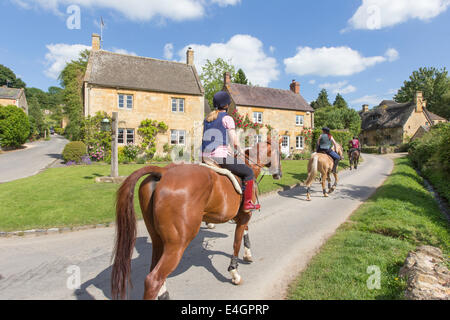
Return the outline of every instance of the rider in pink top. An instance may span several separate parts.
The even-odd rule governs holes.
[[[227,158],[225,157],[230,156],[234,155],[229,145],[227,146],[219,146],[214,150],[210,153],[203,153],[203,157],[222,158]],[[235,129],[235,124],[234,120],[231,116],[227,115],[222,119],[222,123],[225,128],[229,133],[231,132],[227,130],[230,130]]]

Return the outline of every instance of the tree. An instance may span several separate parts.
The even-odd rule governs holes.
[[[15,74],[12,70],[1,64],[0,65],[0,86],[7,85],[8,87],[17,88],[25,88],[26,86],[25,82],[24,82],[19,78],[17,78]]]
[[[16,106],[12,105],[9,105],[4,107],[0,107],[0,143],[1,147],[9,147],[16,148],[20,146],[25,143],[30,134],[30,126],[28,118],[24,111]]]
[[[395,101],[403,103],[413,101],[417,91],[422,91],[424,98],[427,102],[427,109],[443,117],[450,118],[450,105],[446,99],[447,94],[450,92],[450,80],[446,68],[438,69],[433,67],[429,68],[425,67],[413,72],[413,73],[394,97]]]
[[[208,59],[205,65],[202,69],[202,72],[200,76],[205,92],[205,99],[207,99],[212,109],[213,106],[213,98],[215,93],[222,90],[223,86],[223,77],[225,72],[230,72],[232,78],[235,78],[235,67],[228,62],[220,58],[212,62]]]
[[[311,105],[315,110],[322,108],[328,107],[332,106],[331,105],[328,98],[328,93],[326,89],[322,89],[319,94],[317,100],[312,102]]]
[[[249,83],[249,82],[243,70],[240,68],[235,75],[233,81],[233,83],[248,85]]]
[[[339,108],[343,108],[347,109],[348,107],[348,105],[344,98],[343,98],[341,94],[338,93],[336,96],[335,100],[333,104],[334,107]]]
[[[59,79],[64,90],[63,94],[64,112],[68,117],[69,123],[65,131],[68,138],[72,140],[79,140],[81,136],[81,128],[83,116],[82,113],[82,86],[89,55],[89,50],[85,50],[80,53],[78,60],[73,60],[65,65],[66,66],[60,74]]]
[[[332,106],[317,109],[314,115],[314,123],[316,128],[328,127],[333,130],[340,129],[347,129],[354,135],[359,134],[361,125],[361,119],[359,115],[355,110],[347,108],[336,108]]]

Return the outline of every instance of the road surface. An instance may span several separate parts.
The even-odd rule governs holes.
[[[27,144],[27,148],[22,150],[13,151],[0,154],[0,183],[7,182],[31,176],[38,173],[56,160],[61,158],[61,154],[68,140],[60,136],[52,136],[50,141],[40,141]]]
[[[288,283],[302,270],[324,242],[351,214],[365,200],[381,185],[393,168],[393,161],[385,156],[364,155],[364,162],[357,171],[346,171],[340,174],[341,181],[336,192],[328,198],[322,198],[321,187],[318,183],[313,184],[312,202],[305,201],[305,188],[300,187],[266,196],[261,199],[263,211],[255,213],[250,224],[250,235],[255,263],[250,264],[240,263],[239,272],[243,279],[243,285],[237,286],[232,285],[227,270],[231,258],[234,225],[229,223],[217,226],[213,231],[203,228],[188,248],[179,266],[168,279],[167,286],[172,299],[283,299]],[[48,236],[5,238],[0,240],[0,299],[110,299],[110,260],[113,246],[114,228],[102,228]],[[131,299],[141,299],[143,294],[143,282],[150,265],[151,253],[151,242],[143,224],[139,222],[138,237],[132,263],[132,277],[134,288],[130,293]],[[76,278],[79,269],[81,285],[79,290],[70,289]]]

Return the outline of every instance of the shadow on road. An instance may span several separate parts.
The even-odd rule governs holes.
[[[214,239],[227,238],[228,235],[221,233],[211,231],[202,227],[199,233],[186,250],[181,261],[177,268],[169,277],[170,278],[184,273],[192,267],[202,267],[214,275],[216,279],[222,282],[230,282],[230,279],[225,276],[228,265],[224,265],[221,271],[217,270],[212,264],[212,260],[215,255],[221,255],[231,259],[231,255],[220,251],[208,250],[209,242],[214,241]],[[152,245],[147,237],[137,237],[135,247],[138,255],[131,263],[131,279],[133,284],[133,288],[129,289],[128,298],[134,300],[142,299],[144,291],[144,280],[150,269],[152,253]],[[83,283],[79,289],[74,291],[74,294],[78,300],[95,300],[95,297],[90,294],[88,288],[92,286],[102,291],[103,295],[108,299],[112,299],[110,281],[112,267],[110,266],[101,272],[94,278]],[[230,253],[232,250],[232,242],[230,242]]]

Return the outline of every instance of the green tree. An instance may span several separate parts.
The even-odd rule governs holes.
[[[328,98],[328,93],[326,89],[322,89],[319,94],[317,100],[311,102],[311,106],[316,110],[323,108],[330,107],[331,105]]]
[[[37,97],[35,96],[31,96],[28,100],[29,110],[30,132],[32,136],[39,136],[43,137],[45,133],[45,130],[48,130],[48,127],[45,121],[42,109],[41,110],[40,105]]]
[[[20,146],[25,143],[30,134],[30,126],[28,118],[24,111],[16,106],[12,105],[9,105],[4,107],[0,107],[0,143],[1,147],[5,147],[16,148]]]
[[[82,113],[82,86],[90,51],[86,50],[81,52],[78,60],[73,60],[65,65],[66,66],[60,74],[59,79],[64,90],[63,94],[64,112],[68,117],[69,123],[65,130],[67,137],[71,140],[79,140],[81,137],[81,128],[83,116]]]
[[[152,158],[156,152],[156,138],[158,133],[163,133],[168,130],[168,126],[163,122],[159,122],[155,120],[147,119],[142,121],[140,125],[137,133],[141,136],[142,140],[141,148],[145,151],[149,158]]]
[[[213,98],[215,93],[223,89],[223,78],[225,72],[229,72],[234,80],[235,76],[235,67],[228,62],[220,58],[212,62],[208,59],[204,67],[203,65],[202,72],[200,78],[205,91],[205,97],[208,101],[212,109],[213,107]]]
[[[339,108],[343,108],[347,109],[348,107],[348,105],[346,101],[342,96],[342,95],[338,93],[336,96],[335,100],[333,104],[334,107]]]
[[[429,68],[425,67],[415,71],[414,71],[407,81],[405,81],[402,87],[394,97],[395,101],[403,103],[413,101],[417,91],[422,91],[424,98],[427,102],[427,107],[430,111],[448,119],[450,116],[450,105],[446,99],[447,95],[450,91],[450,80],[446,68],[438,69],[433,67]]]
[[[0,86],[7,85],[9,86],[7,87],[18,88],[25,88],[26,86],[25,82],[24,82],[19,78],[17,78],[15,74],[12,70],[5,66],[1,64],[0,65]]]
[[[239,84],[249,85],[249,82],[243,70],[240,67],[234,77],[233,82]]]
[[[354,135],[359,134],[361,125],[361,119],[358,113],[354,109],[344,108],[337,108],[332,106],[317,109],[314,115],[314,123],[316,128],[328,127],[333,130],[340,129],[347,129]]]

